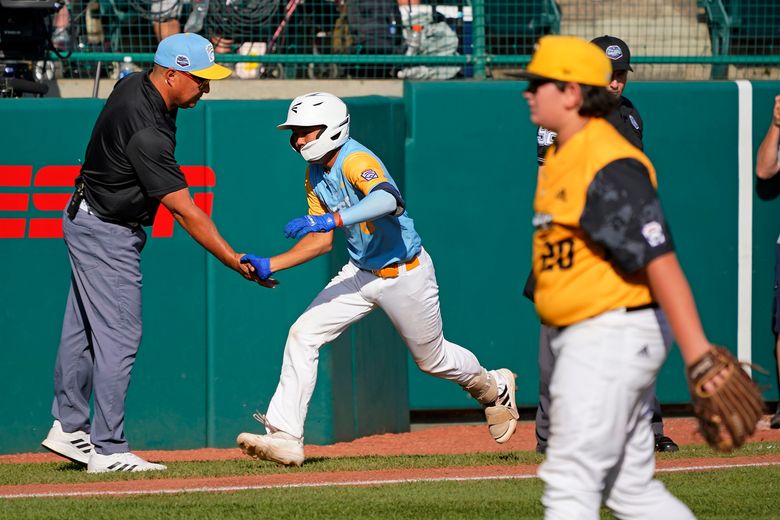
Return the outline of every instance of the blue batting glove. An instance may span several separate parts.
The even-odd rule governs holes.
[[[287,223],[284,229],[284,233],[287,238],[300,238],[309,233],[314,232],[329,232],[337,227],[336,220],[332,212],[321,216],[317,216],[307,215],[293,219]]]
[[[251,254],[246,254],[240,258],[240,263],[250,263],[255,269],[257,276],[262,280],[268,279],[273,274],[270,267],[270,258],[259,257]]]

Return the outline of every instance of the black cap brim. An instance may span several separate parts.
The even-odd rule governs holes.
[[[520,70],[512,75],[518,78],[530,80],[539,79],[549,79],[549,78],[528,72],[527,70]]]
[[[627,70],[633,72],[634,72],[633,68],[627,63],[613,62],[612,70],[615,71],[620,71]]]

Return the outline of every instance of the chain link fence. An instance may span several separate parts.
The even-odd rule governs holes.
[[[589,39],[605,34],[617,36],[629,43],[636,79],[678,80],[685,79],[777,79],[780,75],[780,0],[279,0],[61,0],[64,4],[38,0],[40,6],[52,4],[48,10],[34,8],[37,0],[0,0],[0,63],[5,64],[5,76],[26,68],[37,78],[70,78],[119,77],[123,73],[148,67],[159,39],[180,31],[198,32],[213,42],[218,60],[234,69],[234,78],[391,79],[513,78],[528,61],[535,41],[544,34],[573,34]],[[20,27],[19,12],[40,12],[42,26],[26,32],[45,32],[47,50],[43,55],[21,56],[14,53],[13,27]]]

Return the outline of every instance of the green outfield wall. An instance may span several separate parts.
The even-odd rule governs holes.
[[[520,82],[466,83],[407,83],[404,98],[349,98],[353,136],[379,153],[405,193],[408,209],[436,265],[446,338],[472,350],[487,368],[507,366],[519,374],[519,403],[530,407],[536,402],[538,321],[520,292],[530,267],[531,208],[536,170],[535,128],[530,124]],[[266,408],[276,386],[288,328],[347,258],[340,237],[333,254],[278,275],[281,285],[272,291],[251,284],[210,257],[178,227],[150,239],[143,254],[145,331],[128,396],[126,430],[133,449],[231,446],[238,431],[261,430],[250,415]],[[776,400],[771,312],[775,244],[780,227],[780,205],[772,182],[757,187],[747,159],[755,152],[768,124],[778,83],[706,83],[631,83],[626,91],[644,117],[646,150],[658,169],[659,187],[682,263],[697,297],[704,324],[712,340],[736,347],[773,373],[760,378],[768,399]],[[36,450],[49,427],[53,367],[70,272],[64,245],[60,238],[32,238],[50,233],[43,219],[58,219],[52,200],[67,192],[46,167],[79,165],[102,100],[0,100],[0,120],[7,129],[0,143],[0,284],[0,353],[0,453]],[[286,115],[287,101],[209,101],[179,115],[177,158],[182,165],[211,167],[216,180],[191,187],[197,199],[211,199],[212,217],[234,248],[263,255],[277,254],[292,244],[280,233],[286,221],[307,211],[303,187],[304,163],[289,149],[287,133],[274,128]],[[474,409],[475,403],[454,384],[434,379],[417,370],[384,314],[377,311],[321,352],[319,378],[306,426],[306,442],[324,444],[375,433],[407,430],[410,410]],[[684,403],[688,400],[679,353],[672,353],[662,372],[657,393],[664,403]]]

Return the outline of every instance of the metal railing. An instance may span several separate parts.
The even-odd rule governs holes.
[[[148,67],[160,37],[180,31],[196,31],[213,41],[218,61],[234,68],[236,78],[334,79],[368,78],[435,79],[466,78],[510,78],[529,61],[535,40],[546,34],[575,34],[589,39],[604,34],[619,36],[630,46],[637,79],[675,79],[780,78],[780,1],[774,0],[440,0],[144,0],[63,0],[67,3],[49,19],[53,50],[46,59],[34,61],[37,76],[76,78],[117,77],[125,71]]]

